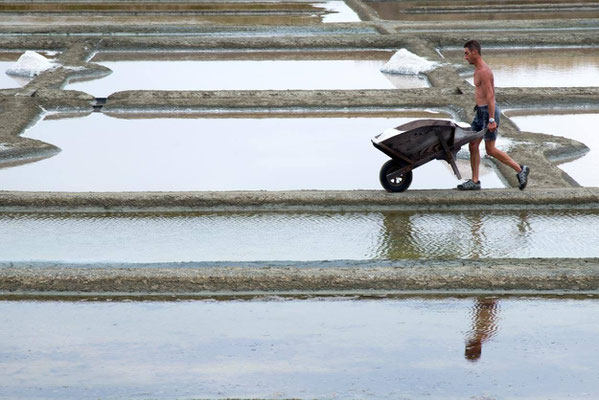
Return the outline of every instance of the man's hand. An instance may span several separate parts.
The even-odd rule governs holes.
[[[489,122],[487,126],[487,127],[490,132],[494,132],[497,128],[497,123],[495,122]]]

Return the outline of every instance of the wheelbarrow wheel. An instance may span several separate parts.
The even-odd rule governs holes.
[[[393,159],[386,162],[381,168],[379,176],[381,184],[386,191],[391,192],[402,192],[406,190],[410,185],[412,181],[412,172],[411,170],[399,176],[392,179],[388,179],[387,175],[396,171],[403,166]]]

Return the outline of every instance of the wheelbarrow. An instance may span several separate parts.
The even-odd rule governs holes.
[[[432,160],[444,160],[449,163],[458,179],[462,178],[455,161],[457,153],[463,145],[484,136],[486,129],[477,132],[471,130],[471,126],[465,123],[447,120],[423,119],[410,122],[395,128],[388,129],[371,140],[373,145],[391,158],[381,168],[379,178],[382,185],[388,192],[401,192],[406,190],[412,182],[412,170]]]

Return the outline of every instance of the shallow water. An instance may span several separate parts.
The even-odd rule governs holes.
[[[502,2],[498,4],[491,4],[487,2],[462,0],[438,2],[408,0],[410,1],[367,1],[368,5],[372,7],[378,14],[380,18],[388,20],[419,21],[477,21],[510,20],[577,19],[594,18],[599,17],[599,8],[593,0],[581,1],[521,1]]]
[[[41,140],[57,146],[63,150],[54,157],[18,167],[0,169],[0,186],[5,190],[61,191],[153,191],[339,189],[382,189],[379,182],[379,170],[388,157],[373,147],[371,139],[387,128],[400,125],[411,120],[409,112],[397,118],[191,118],[127,119],[111,118],[99,112],[86,117],[42,121],[25,132],[24,136]],[[445,161],[432,161],[415,170],[411,189],[452,188],[459,182]],[[493,169],[485,167],[481,179],[485,187],[505,187]],[[470,176],[468,160],[460,160],[460,167],[465,178]],[[431,112],[428,117],[440,116]],[[412,115],[422,118],[423,113]]]
[[[488,65],[492,68],[495,80],[495,86],[500,87],[578,87],[599,86],[599,48],[554,48],[550,49],[534,48],[527,49],[483,49],[483,56]],[[463,57],[463,50],[457,51],[444,51],[443,53],[455,60]],[[469,83],[473,83],[472,77],[467,79]],[[466,61],[461,61],[465,65]]]
[[[0,214],[0,261],[151,263],[155,262],[218,261],[282,261],[442,259],[565,257],[599,257],[599,214],[579,212],[501,212],[401,213],[397,212],[345,213],[223,213],[172,215],[88,215]]]
[[[287,35],[300,36],[358,34],[378,34],[376,28],[369,26],[330,24],[321,23],[323,18],[334,14],[327,14],[323,17],[312,15],[305,17],[295,17],[287,15],[214,16],[156,15],[136,17],[96,15],[91,20],[89,16],[70,16],[4,15],[0,22],[0,26],[13,27],[48,25],[67,27],[90,27],[91,32],[76,33],[71,35],[102,36],[94,27],[112,27],[112,34],[119,35],[130,35],[131,31],[122,27],[180,27],[185,29],[191,25],[210,25],[206,30],[186,31],[147,32],[135,35],[158,37],[171,36],[248,37],[257,36],[266,37]]]
[[[201,25],[212,24],[259,25],[298,25],[343,22],[341,23],[360,22],[358,15],[341,0],[316,2],[268,2],[182,3],[154,3],[136,4],[132,3],[92,4],[41,4],[14,4],[0,7],[1,11],[5,14],[0,22],[0,25],[25,25],[40,24],[81,25],[143,25],[160,24],[177,25],[196,24]]]
[[[0,302],[0,351],[3,372],[0,376],[0,397],[7,400],[100,398],[105,399],[258,398],[354,398],[395,399],[399,398],[468,399],[538,398],[543,399],[596,399],[599,361],[599,301],[595,299],[442,298],[428,299],[408,299],[382,300],[339,300],[134,302],[128,303]]]
[[[323,23],[340,23],[359,22],[361,21],[358,15],[343,1],[326,1],[322,3],[314,3],[314,6],[324,8],[328,13],[323,15],[322,20]]]
[[[588,186],[599,187],[599,174],[596,173],[599,168],[599,134],[595,128],[599,123],[599,113],[535,113],[531,110],[532,115],[520,115],[527,111],[519,110],[517,114],[510,117],[513,122],[517,124],[520,129],[525,131],[538,132],[574,139],[583,143],[591,150],[581,158],[559,165],[559,166],[582,186]]]
[[[19,77],[16,77],[6,74],[6,70],[11,67],[14,63],[14,61],[0,61],[0,89],[4,89],[17,88],[25,85],[29,79],[23,79]]]
[[[28,77],[10,75],[6,74],[6,70],[13,66],[19,58],[25,51],[0,51],[0,89],[7,89],[18,88],[24,86],[31,81],[32,78]],[[50,59],[55,59],[57,55],[57,52],[51,51],[43,51],[37,50],[38,53]]]
[[[207,55],[200,53],[194,60],[189,53],[170,53],[169,59],[156,60],[156,54],[145,60],[141,59],[132,60],[130,55],[122,54],[127,61],[105,61],[97,63],[113,70],[112,74],[101,79],[67,84],[66,89],[83,91],[98,97],[106,97],[112,93],[127,90],[275,90],[298,89],[302,90],[327,89],[380,89],[429,87],[428,81],[423,76],[388,74],[380,72],[380,68],[388,61],[392,54],[386,51],[377,53],[355,52],[352,59],[347,59],[347,53],[328,53],[328,60],[321,54],[313,54],[316,59],[307,59],[296,53],[296,59],[289,59],[294,55],[287,53],[238,54],[233,60],[234,54],[222,54],[222,60],[216,59],[213,53]]]
[[[338,60],[369,61],[386,61],[390,59],[394,52],[390,50],[367,49],[350,51],[341,49],[327,50],[263,49],[229,50],[185,50],[171,51],[163,50],[151,51],[138,49],[133,51],[127,50],[101,51],[94,54],[90,62],[152,61],[255,61],[278,60]]]

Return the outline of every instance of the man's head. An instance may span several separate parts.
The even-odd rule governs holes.
[[[482,350],[482,340],[472,339],[466,344],[465,353],[465,358],[470,361],[474,361],[473,362],[477,361],[481,358]]]
[[[471,40],[464,44],[464,57],[468,62],[470,64],[475,64],[476,60],[480,58],[482,53],[480,43],[475,40]]]

